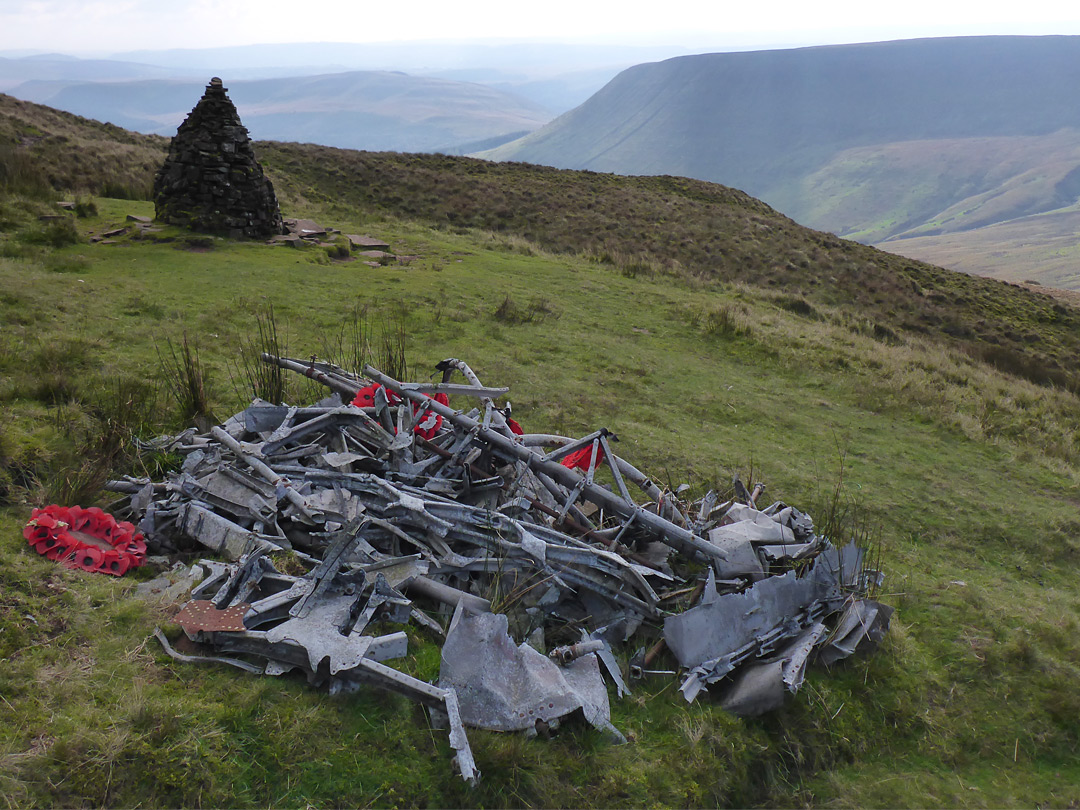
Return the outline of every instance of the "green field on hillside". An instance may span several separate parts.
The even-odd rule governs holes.
[[[50,203],[6,196],[0,210],[0,793],[8,806],[796,806],[1074,806],[1080,799],[1080,597],[1074,574],[1080,554],[1080,401],[1068,391],[1005,374],[935,332],[891,329],[844,298],[802,297],[784,287],[701,273],[671,274],[543,248],[542,239],[459,226],[448,231],[350,199],[306,199],[299,181],[285,187],[289,210],[345,231],[380,236],[410,260],[378,267],[333,260],[329,250],[231,242],[167,228],[149,238],[90,245],[85,238],[152,212],[152,204],[97,197],[70,226],[38,222]],[[591,728],[569,724],[549,740],[469,730],[483,782],[472,792],[453,774],[445,733],[431,730],[419,706],[375,691],[330,699],[301,683],[176,663],[149,636],[172,610],[132,597],[148,570],[117,580],[66,570],[28,550],[20,532],[31,506],[60,499],[105,502],[97,485],[105,474],[159,470],[168,459],[136,457],[129,438],[181,428],[184,421],[166,387],[161,357],[187,337],[206,366],[213,413],[222,420],[250,400],[237,359],[269,304],[294,356],[342,357],[341,325],[363,322],[373,337],[403,332],[412,379],[426,379],[444,356],[464,358],[488,385],[510,385],[515,417],[530,430],[580,435],[604,425],[620,435],[620,453],[666,484],[727,490],[734,472],[768,482],[767,493],[823,518],[838,486],[847,530],[875,542],[887,577],[881,598],[898,610],[880,653],[808,676],[806,686],[779,712],[752,721],[731,717],[706,698],[688,706],[670,678],[631,683],[632,697],[612,703],[612,720],[631,741],[616,747]],[[1015,290],[998,284],[968,298],[968,312],[1006,319]],[[438,647],[412,632],[407,671],[430,680],[438,675]],[[1024,324],[1034,341],[1059,339],[1033,320]],[[296,402],[322,394],[296,381]]]

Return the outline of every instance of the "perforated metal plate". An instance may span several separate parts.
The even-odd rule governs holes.
[[[225,609],[218,609],[210,600],[191,600],[176,615],[174,619],[187,633],[202,632],[245,631],[243,617],[250,608],[250,603],[241,603]]]

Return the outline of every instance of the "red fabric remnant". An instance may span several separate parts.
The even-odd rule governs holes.
[[[518,422],[510,417],[506,417],[506,421],[508,426],[512,433],[516,435],[524,435],[524,431]]]
[[[568,455],[562,459],[561,464],[566,467],[573,469],[574,468],[587,472],[589,469],[589,464],[592,454],[592,445],[590,444]],[[603,446],[597,445],[596,461],[593,469],[601,463],[605,457]]]
[[[61,561],[69,568],[75,568],[121,576],[129,569],[143,564],[146,548],[143,536],[131,523],[117,520],[97,507],[86,508],[52,505],[39,509],[35,509],[23,532],[24,536],[35,551],[49,559]],[[100,548],[81,539],[79,534],[106,542],[112,548]]]
[[[414,434],[428,440],[432,439],[438,432],[441,427],[444,418],[430,410],[425,410],[419,418],[414,428]],[[448,405],[448,396],[444,393],[438,393],[433,397],[434,401],[444,405]],[[413,407],[414,415],[419,411],[421,406],[414,402]]]
[[[439,415],[430,410],[423,410],[414,427],[414,434],[430,440],[437,434],[442,425],[443,418]],[[358,407],[374,407],[377,390],[383,387],[377,382],[359,390],[351,404]],[[395,405],[401,402],[400,397],[394,392],[387,390],[386,393],[389,404]],[[434,401],[444,405],[449,405],[448,396],[444,393],[438,393],[433,397]],[[412,406],[414,415],[418,414],[422,409],[421,404],[413,402]]]

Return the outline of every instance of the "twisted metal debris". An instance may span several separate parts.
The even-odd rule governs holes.
[[[763,484],[748,490],[736,479],[736,499],[721,504],[715,492],[687,504],[611,450],[617,437],[604,427],[582,438],[525,433],[498,401],[508,389],[484,387],[467,363],[452,358],[439,363],[440,383],[403,383],[367,366],[362,380],[331,364],[263,355],[263,360],[320,381],[335,393],[312,408],[275,405],[260,400],[204,435],[191,430],[153,442],[155,448],[183,453],[183,467],[162,482],[131,479],[109,482],[110,489],[131,494],[129,510],[155,551],[176,551],[195,542],[230,562],[202,560],[202,579],[176,620],[201,655],[181,654],[159,633],[167,652],[183,661],[216,661],[270,676],[296,670],[332,693],[372,685],[404,694],[426,706],[448,728],[458,770],[471,783],[479,777],[463,727],[544,732],[577,710],[616,741],[625,740],[610,722],[605,672],[620,697],[629,692],[620,658],[648,636],[661,638],[646,655],[642,646],[628,663],[630,676],[666,671],[648,669],[666,644],[684,674],[680,691],[689,702],[715,684],[725,709],[747,716],[771,710],[801,686],[807,665],[816,659],[826,665],[879,644],[893,610],[866,597],[882,581],[853,543],[839,549],[815,533],[811,517],[781,502],[758,509]],[[408,638],[398,627],[410,622],[443,643],[439,684],[414,679],[384,663],[407,654]],[[298,560],[303,574],[287,574],[273,561]],[[470,403],[469,411],[449,407],[449,396]],[[631,484],[643,492],[645,503],[634,500]],[[466,384],[450,382],[460,372]]]

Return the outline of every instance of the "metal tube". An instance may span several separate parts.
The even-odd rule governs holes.
[[[313,365],[307,364],[262,352],[261,358],[265,363],[277,365],[282,368],[295,371],[321,383],[334,391],[347,397],[351,400],[365,386],[350,383],[343,378],[317,370]]]
[[[215,427],[210,431],[216,439],[230,449],[236,457],[245,463],[261,477],[275,487],[281,485],[284,496],[312,523],[318,522],[315,514],[311,511],[302,495],[295,490],[287,479],[275,472],[265,464],[244,451],[239,442],[219,427]]]
[[[493,430],[483,428],[476,420],[413,391],[403,388],[399,382],[369,365],[364,367],[364,374],[402,397],[422,404],[463,430],[477,431],[476,436],[502,453],[525,462],[531,469],[543,472],[562,485],[572,489],[580,483],[582,477],[573,470],[555,462],[545,462],[540,454]],[[661,541],[690,556],[710,560],[723,560],[722,554],[718,548],[690,531],[646,510],[595,484],[586,484],[583,490],[591,501],[625,518],[636,515],[638,525],[650,529]]]
[[[486,599],[422,576],[414,576],[403,585],[407,593],[417,593],[454,607],[460,604],[466,609],[474,613],[491,613],[491,602]]]

